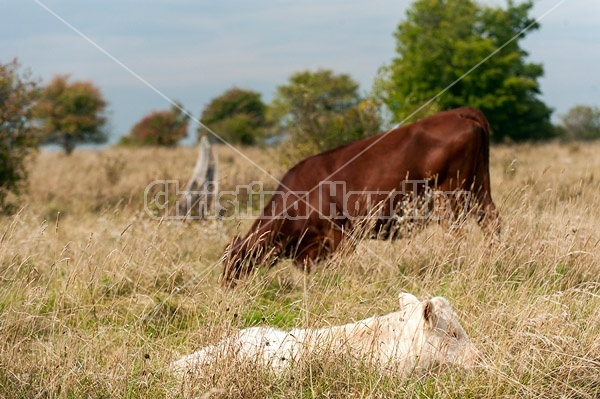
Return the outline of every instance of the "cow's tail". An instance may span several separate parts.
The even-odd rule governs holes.
[[[482,156],[477,158],[474,172],[476,181],[475,194],[478,204],[477,218],[480,225],[486,230],[495,236],[499,236],[500,230],[500,223],[497,210],[491,196],[491,185],[489,167],[490,169],[490,126],[488,121],[480,110],[474,108],[466,107],[461,109],[460,116],[475,122],[479,128],[479,132],[481,135],[480,148]],[[476,183],[478,179],[481,183]]]
[[[484,167],[488,168],[489,166],[490,152],[489,154],[490,138],[490,126],[488,121],[482,112],[478,109],[469,107],[466,107],[461,109],[460,117],[471,120],[475,122],[479,125],[482,139],[481,143],[483,152],[483,158],[485,163]]]
[[[464,119],[471,121],[474,125],[477,135],[476,139],[478,144],[477,149],[479,151],[478,155],[474,157],[473,172],[474,181],[471,182],[472,189],[476,189],[476,195],[479,199],[479,196],[490,190],[489,166],[490,160],[489,146],[490,140],[490,127],[489,123],[481,111],[477,109],[469,107],[459,108],[459,116]]]

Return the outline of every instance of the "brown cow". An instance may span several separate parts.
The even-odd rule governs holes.
[[[450,193],[460,191],[473,194],[470,202],[475,203],[475,214],[480,225],[488,233],[499,234],[498,214],[491,196],[489,170],[489,123],[479,110],[465,107],[439,113],[409,125],[398,127],[388,132],[351,143],[305,159],[293,167],[284,175],[278,188],[244,238],[236,237],[226,250],[224,256],[223,283],[229,284],[249,273],[256,264],[264,263],[272,265],[281,257],[291,257],[301,269],[309,271],[311,264],[336,250],[347,233],[356,225],[356,220],[376,213],[375,229],[378,237],[389,237],[389,220],[394,218],[394,212],[407,196],[425,195],[427,186],[436,192]],[[459,211],[457,202],[450,194],[448,207],[456,218]]]

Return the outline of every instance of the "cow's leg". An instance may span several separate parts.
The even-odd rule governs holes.
[[[332,224],[328,231],[327,236],[325,240],[325,248],[327,252],[325,255],[328,256],[334,252],[339,248],[341,244],[344,239],[345,234],[342,226],[336,224]]]
[[[466,210],[468,205],[463,197],[461,192],[443,192],[442,191],[434,193],[435,199],[434,216],[441,224],[444,230],[452,236],[462,236],[462,224],[464,223]]]
[[[499,213],[495,205],[491,200],[488,195],[489,200],[484,200],[479,203],[477,210],[477,221],[486,235],[494,241],[498,241],[500,237],[501,227]]]

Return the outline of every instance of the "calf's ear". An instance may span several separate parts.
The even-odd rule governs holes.
[[[419,303],[419,301],[414,295],[407,293],[399,293],[398,297],[399,299],[400,310],[404,310],[410,307],[414,306]]]
[[[424,301],[423,312],[423,317],[427,325],[431,328],[432,328],[437,325],[438,317],[436,311],[434,302],[430,300],[426,300],[428,301]]]

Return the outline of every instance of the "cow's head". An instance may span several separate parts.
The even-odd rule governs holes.
[[[442,297],[435,297],[429,300],[421,301],[411,294],[401,293],[399,297],[400,307],[406,321],[414,332],[415,336],[412,343],[418,358],[418,367],[427,368],[437,365],[450,364],[460,365],[464,367],[473,367],[481,357],[480,353],[470,341],[465,331],[459,322],[455,313],[446,299]]]
[[[245,253],[245,247],[243,238],[237,234],[226,247],[224,251],[223,259],[223,270],[221,283],[226,286],[233,287],[236,281],[242,276]]]
[[[269,238],[266,233],[259,237],[256,233],[252,233],[244,237],[236,235],[231,242],[225,249],[223,257],[223,271],[221,283],[225,286],[230,287],[234,287],[237,281],[247,276],[253,270],[255,266],[262,264],[271,265],[275,262],[278,254],[278,247],[272,246],[268,248],[265,244]]]

